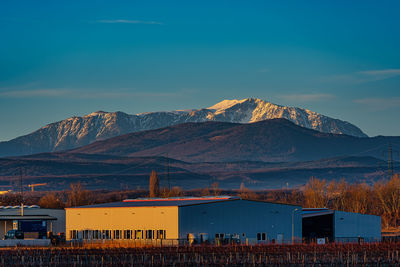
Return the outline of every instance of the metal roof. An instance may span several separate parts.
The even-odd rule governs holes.
[[[58,220],[56,219],[58,218],[47,215],[22,215],[24,216],[18,215],[0,215],[0,221],[9,220]]]
[[[21,209],[21,205],[16,205],[18,206],[0,206],[0,209]],[[30,205],[32,206],[24,205],[23,204],[23,208],[26,209],[36,209],[41,207],[37,205]]]
[[[333,210],[330,210],[326,208],[305,208],[303,209],[302,210],[302,217],[305,218],[309,217],[320,216],[332,214],[336,211]]]
[[[223,196],[219,196],[215,197],[191,197],[169,198],[156,198],[134,199],[128,199],[120,202],[116,202],[100,204],[91,205],[76,207],[72,208],[100,208],[123,207],[148,207],[171,206],[185,206],[203,204],[219,202],[235,200],[239,200],[239,197]]]

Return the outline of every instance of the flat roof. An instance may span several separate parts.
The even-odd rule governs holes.
[[[240,197],[224,196],[218,196],[214,197],[189,197],[167,198],[150,198],[128,199],[120,202],[116,202],[99,204],[89,205],[77,207],[71,207],[74,208],[100,208],[123,207],[150,207],[173,206],[184,206],[204,204],[219,202],[229,201],[236,200],[240,200]]]
[[[58,220],[56,219],[58,218],[47,215],[22,215],[24,216],[18,215],[0,215],[0,221],[9,220]]]
[[[325,215],[334,214],[335,211],[334,210],[330,210],[326,208],[306,208],[302,209],[302,217],[304,218],[317,216],[321,216]]]

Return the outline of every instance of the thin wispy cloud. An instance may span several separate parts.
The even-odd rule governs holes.
[[[114,19],[112,20],[99,20],[95,21],[98,23],[115,24],[139,24],[156,25],[162,25],[163,23],[156,21],[152,21],[134,20],[118,19]]]
[[[395,108],[400,108],[400,97],[394,97],[390,98],[365,98],[355,99],[353,102],[367,107],[368,108],[375,111],[381,110],[385,110]]]
[[[309,94],[294,94],[278,95],[277,97],[285,101],[289,101],[294,102],[292,101],[299,102],[304,102],[304,103],[308,102],[312,102],[325,101],[330,100],[335,98],[335,96],[331,94],[313,93]]]
[[[67,95],[71,92],[70,90],[50,89],[40,89],[38,90],[12,90],[8,91],[0,92],[0,97],[13,98],[20,98],[39,97],[63,97]]]
[[[325,77],[323,80],[327,82],[336,82],[336,81],[349,83],[354,84],[358,84],[362,83],[378,81],[400,76],[400,69],[382,69],[380,70],[370,70],[360,71],[348,74],[337,75],[333,75],[328,77]]]
[[[375,70],[361,71],[357,73],[367,75],[374,76],[380,76],[393,75],[395,76],[400,75],[400,69],[386,69],[382,70]]]
[[[12,90],[0,92],[0,98],[57,98],[80,99],[108,99],[112,98],[117,99],[122,99],[138,97],[175,97],[182,93],[180,92],[140,92],[118,91],[97,91],[69,89],[40,89],[36,90]]]

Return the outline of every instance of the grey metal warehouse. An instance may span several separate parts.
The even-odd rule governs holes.
[[[302,214],[303,222],[303,236],[305,240],[310,241],[318,239],[325,239],[329,242],[353,242],[362,241],[369,242],[381,240],[381,216],[368,215],[356,213],[331,210],[324,208],[320,209],[303,209]]]
[[[66,232],[67,240],[148,240],[152,241],[163,240],[177,240],[194,239],[198,242],[207,240],[211,242],[228,239],[251,243],[274,242],[278,243],[285,242],[290,242],[294,239],[299,242],[302,237],[302,224],[301,207],[292,205],[280,204],[258,201],[243,200],[237,197],[221,196],[217,197],[172,198],[162,199],[136,199],[119,202],[78,207],[66,209]]]

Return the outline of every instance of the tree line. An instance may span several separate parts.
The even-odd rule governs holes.
[[[369,185],[365,183],[358,183],[350,184],[344,180],[338,181],[333,180],[329,182],[323,179],[312,177],[310,179],[303,188],[292,190],[277,190],[266,193],[260,192],[256,192],[246,189],[243,185],[239,191],[239,196],[246,199],[258,199],[276,202],[299,205],[305,208],[327,208],[336,210],[381,216],[382,222],[382,228],[386,229],[391,228],[396,228],[400,226],[400,177],[397,173],[388,180],[384,180],[377,182],[373,185]]]
[[[364,183],[348,183],[343,179],[339,181],[328,181],[313,177],[302,187],[297,189],[265,190],[254,191],[249,189],[242,182],[238,190],[226,190],[220,189],[216,181],[210,187],[194,190],[185,190],[176,186],[171,188],[161,187],[157,173],[153,171],[149,178],[149,190],[101,191],[87,191],[81,183],[74,183],[70,185],[70,190],[55,192],[49,192],[43,195],[27,195],[22,200],[20,195],[11,193],[0,196],[1,205],[19,205],[23,203],[29,205],[36,204],[44,208],[61,208],[79,206],[109,202],[121,201],[128,198],[149,197],[205,196],[214,195],[236,195],[244,199],[260,200],[281,203],[293,204],[308,208],[328,208],[336,210],[376,215],[381,216],[383,229],[400,227],[400,177],[397,173],[388,180],[383,180],[371,185]]]

